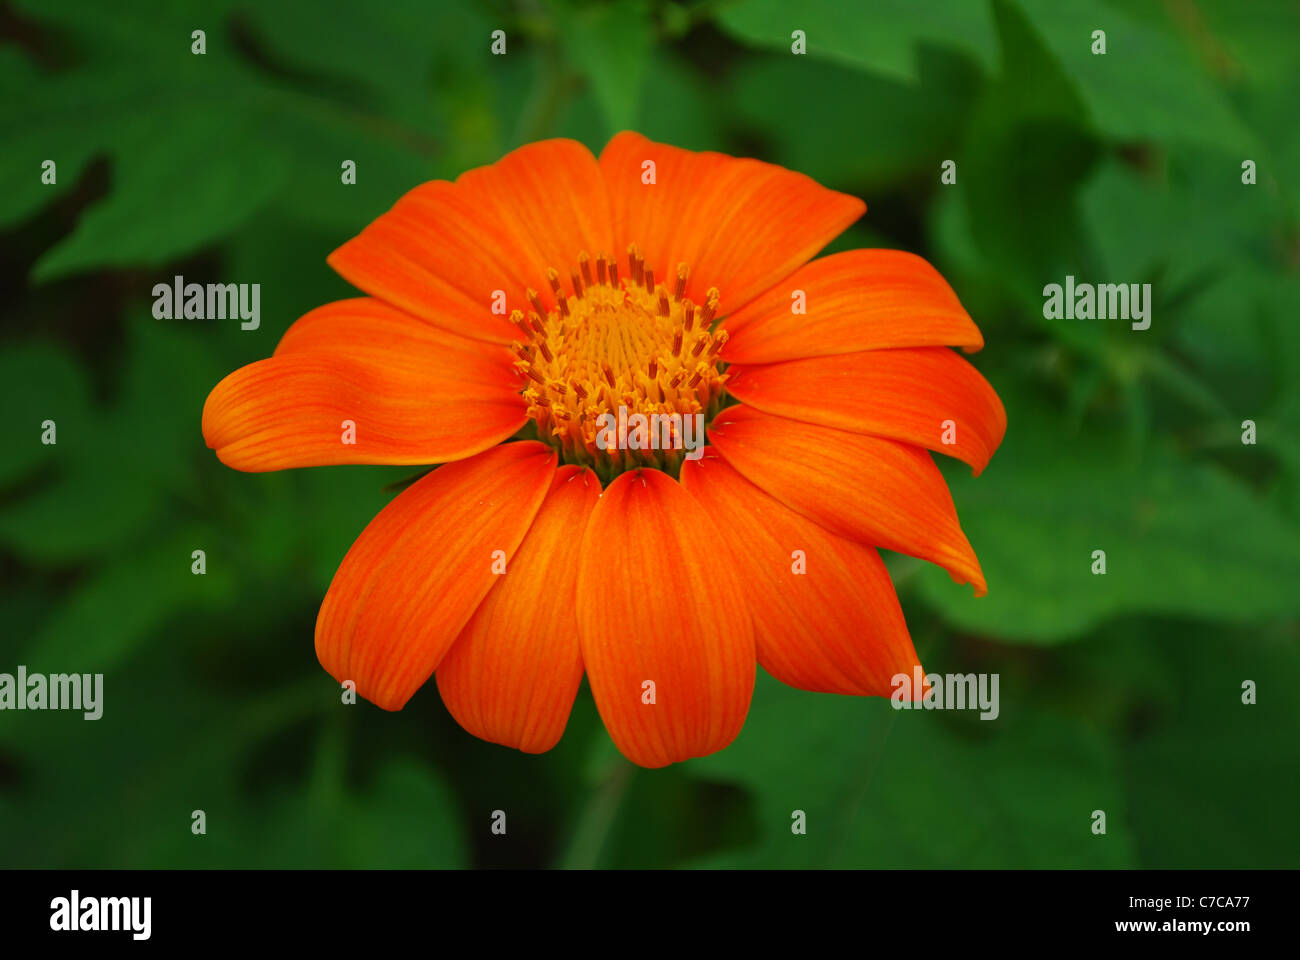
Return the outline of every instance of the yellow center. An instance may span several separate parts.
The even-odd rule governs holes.
[[[675,442],[650,449],[627,449],[625,445],[610,444],[608,431],[598,440],[611,418],[660,415],[658,420],[672,425],[671,415],[712,417],[720,407],[725,376],[716,357],[728,338],[725,331],[713,328],[719,300],[719,290],[710,287],[703,307],[684,297],[688,267],[681,263],[671,281],[659,282],[634,245],[628,249],[627,276],[620,278],[617,262],[598,255],[593,266],[585,252],[579,254],[579,269],[571,273],[572,296],[565,293],[555,268],[548,270],[555,305],[548,310],[535,290],[528,291],[532,312],[514,311],[510,317],[523,338],[511,345],[518,358],[515,365],[525,380],[522,393],[540,439],[558,448],[563,461],[591,466],[604,481],[636,467],[653,467],[677,474],[686,451],[679,433]],[[676,435],[675,424],[664,429]]]

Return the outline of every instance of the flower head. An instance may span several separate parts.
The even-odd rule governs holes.
[[[567,139],[533,143],[455,180],[421,184],[328,259],[339,273],[369,295],[313,309],[289,328],[272,357],[238,369],[215,387],[203,411],[203,434],[223,462],[242,471],[347,463],[440,465],[398,495],[364,530],[339,567],[317,617],[316,650],[326,671],[384,709],[398,710],[433,674],[448,710],[471,734],[532,753],[558,742],[585,671],[599,712],[619,749],[639,765],[660,766],[726,747],[744,724],[758,663],[783,682],[814,691],[888,696],[892,676],[910,672],[918,660],[878,546],[931,560],[982,595],[985,581],[929,449],[951,454],[982,470],[1005,432],[1005,414],[993,389],[951,346],[977,350],[983,339],[945,280],[919,257],[892,250],[859,250],[810,259],[866,210],[860,201],[769,163],[679,149],[622,132],[596,157]],[[691,453],[684,443],[691,416],[707,423],[708,447]],[[614,416],[635,425],[626,442],[605,443]]]

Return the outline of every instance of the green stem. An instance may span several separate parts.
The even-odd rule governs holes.
[[[562,863],[563,869],[594,869],[598,863],[600,855],[617,816],[618,809],[636,769],[620,756],[613,764],[613,768],[595,792],[581,818],[576,832]]]

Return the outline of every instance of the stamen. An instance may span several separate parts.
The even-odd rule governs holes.
[[[682,437],[668,426],[658,435],[666,446],[643,450],[609,449],[597,437],[605,428],[601,417],[625,407],[628,414],[712,417],[721,407],[727,375],[716,358],[728,340],[724,330],[710,330],[720,305],[718,288],[708,288],[703,305],[684,296],[691,277],[688,263],[677,263],[670,280],[658,282],[637,244],[628,244],[625,276],[620,277],[617,259],[600,252],[594,258],[580,251],[567,272],[572,287],[563,286],[561,271],[548,267],[545,272],[553,297],[549,308],[533,288],[526,291],[531,310],[511,310],[509,319],[521,338],[509,344],[529,418],[534,422],[538,437],[558,449],[562,462],[588,465],[606,482],[625,470],[645,467],[677,473],[683,461],[680,444],[667,445],[673,436]]]
[[[643,261],[640,257],[635,244],[631,244],[628,249],[629,263],[629,274],[637,285],[641,284],[643,280],[642,269]]]
[[[705,308],[699,312],[699,324],[706,328],[714,321],[714,311],[718,309],[718,287],[710,286],[705,296]]]

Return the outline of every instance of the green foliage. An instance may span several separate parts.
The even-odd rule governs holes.
[[[915,50],[921,44],[951,47],[966,53],[985,66],[992,66],[997,45],[996,32],[987,3],[950,3],[943,0],[888,0],[858,7],[833,0],[806,0],[794,10],[780,0],[745,0],[722,10],[718,23],[747,44],[790,52],[793,48],[792,32],[803,30],[809,54],[903,81],[915,80]]]
[[[759,685],[751,718],[734,747],[697,763],[702,774],[720,776],[748,786],[757,799],[763,842],[716,860],[718,864],[775,867],[1076,867],[1114,867],[1131,865],[1130,838],[1121,820],[1101,843],[1090,833],[1090,811],[1116,807],[1122,798],[1113,746],[1078,719],[1024,702],[1019,692],[1000,690],[1004,710],[1014,712],[998,721],[981,721],[975,713],[959,715],[959,723],[940,712],[895,711],[885,702],[833,696],[817,703],[818,695],[793,690],[768,679]],[[792,813],[800,809],[807,817],[808,835],[794,834]]]
[[[619,0],[611,3],[574,8],[564,4],[553,4],[554,19],[561,51],[568,62],[579,71],[588,84],[606,119],[606,136],[634,126],[653,44],[647,0]]]
[[[952,471],[949,482],[966,531],[979,553],[990,593],[975,603],[938,568],[923,570],[922,593],[956,626],[1002,639],[1049,644],[1074,638],[1120,614],[1143,613],[1193,616],[1211,621],[1265,622],[1300,616],[1300,549],[1300,528],[1215,465],[1182,462],[1164,443],[1153,443],[1140,459],[1130,459],[1121,435],[1091,425],[1078,433],[1063,428],[1060,416],[1043,415],[1021,396],[1020,413],[998,455],[998,483]],[[1105,575],[1093,573],[1095,550],[1105,551]]]
[[[1101,135],[1118,140],[1155,140],[1166,142],[1196,140],[1215,145],[1234,143],[1247,149],[1255,146],[1252,136],[1228,106],[1227,97],[1195,62],[1193,53],[1154,25],[1147,25],[1114,8],[1100,12],[1096,4],[1082,0],[1016,0],[1076,88],[1088,109],[1090,125]],[[1105,55],[1093,54],[1093,30],[1104,29]]]
[[[1300,572],[1300,246],[1297,8],[1287,1],[1184,5],[1145,0],[842,0],[449,2],[21,0],[11,5],[14,38],[0,48],[3,312],[0,462],[0,671],[105,673],[105,716],[0,713],[0,826],[6,866],[859,866],[1227,867],[1300,865],[1296,763]],[[760,676],[747,726],[728,750],[663,771],[634,770],[612,748],[584,686],[561,746],[537,758],[476,741],[451,721],[430,684],[399,715],[342,703],[312,650],[315,612],[342,555],[410,469],[346,467],[255,476],[226,470],[204,446],[198,422],[206,394],[231,369],[268,355],[289,323],[314,306],[351,294],[324,258],[419,181],[456,175],[528,140],[569,135],[596,149],[623,127],[686,147],[759,156],[866,199],[870,212],[832,248],[881,245],[917,251],[940,267],[984,332],[988,346],[973,358],[1008,406],[1008,438],[980,478],[947,468],[954,499],[989,580],[983,599],[919,562],[890,558],[909,624],[928,671],[1000,675],[1001,713],[894,711],[886,701],[806,694]],[[262,326],[151,317],[151,287],[174,276],[262,284]],[[1152,283],[1151,330],[1118,321],[1044,319],[1042,288],[1071,274],[1081,282]],[[509,815],[507,838],[487,832],[495,808]],[[507,32],[508,55],[490,54],[495,29]],[[194,809],[208,814],[207,835],[189,832]],[[57,422],[57,444],[40,443],[43,421]],[[342,161],[356,162],[356,185],[340,183]],[[190,53],[193,30],[206,31],[206,54]],[[1107,834],[1092,834],[1092,811],[1106,811]],[[1107,54],[1092,54],[1094,29],[1106,30]],[[57,161],[57,183],[41,183],[43,161]],[[956,161],[956,184],[939,183],[945,160]],[[807,835],[791,833],[793,811],[805,811]],[[792,54],[793,31],[805,31],[807,55]],[[1258,443],[1240,443],[1249,418]]]

